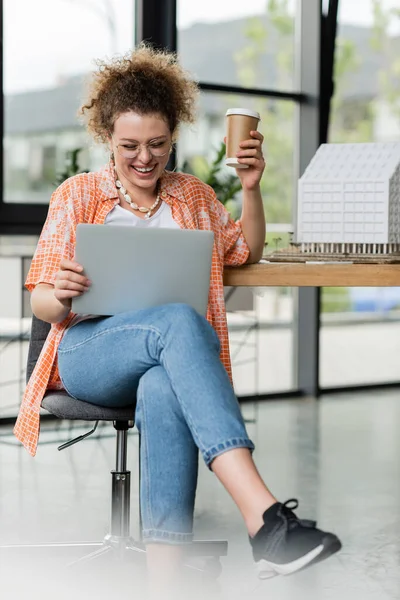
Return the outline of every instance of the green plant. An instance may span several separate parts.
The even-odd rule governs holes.
[[[76,148],[72,150],[66,152],[66,157],[64,171],[58,173],[56,181],[56,186],[60,185],[67,179],[75,175],[81,173],[85,173],[89,171],[85,170],[81,170],[79,164],[78,157],[83,148]]]
[[[207,184],[211,186],[215,192],[218,199],[229,211],[234,218],[237,216],[238,208],[234,202],[236,194],[241,190],[241,185],[236,174],[223,172],[223,163],[226,152],[226,148],[225,143],[221,143],[215,157],[210,164],[204,157],[200,156],[185,161],[182,168],[182,172],[190,173],[196,176]]]

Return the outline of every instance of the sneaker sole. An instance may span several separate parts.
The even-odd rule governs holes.
[[[341,543],[337,537],[333,535],[326,535],[322,541],[322,544],[298,559],[289,563],[281,564],[277,564],[263,559],[257,562],[256,566],[258,573],[258,577],[261,579],[268,579],[280,575],[291,575],[321,561],[326,559],[341,549]]]

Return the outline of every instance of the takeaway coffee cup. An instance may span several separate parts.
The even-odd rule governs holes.
[[[240,149],[240,143],[251,138],[250,131],[256,131],[260,120],[260,116],[258,112],[243,108],[233,108],[228,110],[226,114],[227,122],[227,128],[226,157],[225,164],[235,168],[248,168],[248,165],[239,163],[236,154]]]

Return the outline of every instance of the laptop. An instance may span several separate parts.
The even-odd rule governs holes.
[[[78,224],[76,231],[76,249],[75,258],[84,268],[84,273],[93,282],[89,290],[82,295],[72,300],[72,311],[79,314],[103,315],[108,316],[123,312],[148,308],[170,303],[186,303],[202,315],[206,315],[208,301],[214,233],[209,231],[156,228],[146,229],[124,226],[110,225]]]

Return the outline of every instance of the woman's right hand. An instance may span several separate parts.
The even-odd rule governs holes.
[[[66,307],[71,309],[71,302],[73,298],[81,295],[89,289],[91,282],[86,276],[82,274],[83,268],[79,263],[63,258],[60,264],[60,269],[57,273],[54,285],[54,294],[58,301]]]

